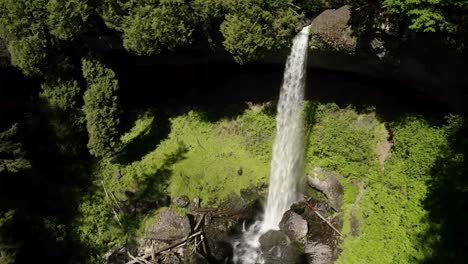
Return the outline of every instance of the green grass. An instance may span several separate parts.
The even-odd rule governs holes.
[[[131,130],[121,136],[121,141],[124,145],[129,143],[137,137],[140,136],[144,135],[148,133],[155,118],[151,112],[143,112],[145,113],[139,115],[131,129]]]
[[[140,157],[132,156],[133,162],[119,164],[118,159],[104,159],[98,162],[93,170],[94,188],[90,188],[82,199],[77,231],[82,241],[86,243],[96,258],[93,262],[97,262],[98,256],[104,250],[117,243],[121,243],[143,233],[149,222],[153,221],[162,208],[153,210],[143,215],[137,215],[130,218],[124,214],[119,214],[123,226],[119,225],[112,210],[112,199],[106,197],[103,186],[119,200],[124,202],[129,199],[122,191],[132,191],[138,199],[155,200],[164,195],[177,196],[186,195],[190,198],[200,197],[203,207],[217,207],[234,194],[240,195],[242,190],[265,186],[269,175],[272,144],[276,118],[265,110],[256,111],[248,110],[235,118],[226,118],[213,122],[206,119],[202,111],[192,110],[169,118],[170,129],[168,135],[146,154],[134,149],[142,142],[148,142],[145,137],[155,134],[150,129],[157,128],[155,112],[148,111],[140,115],[131,129],[120,138],[125,145],[132,145],[132,153],[143,153]],[[112,176],[118,170],[122,176],[118,179]],[[148,146],[141,146],[146,150]]]
[[[204,121],[201,114],[191,110],[186,114],[171,118],[171,131],[166,140],[162,141],[158,147],[137,161],[121,168],[123,177],[119,182],[126,182],[127,187],[140,188],[139,183],[144,182],[145,178],[156,177],[165,177],[165,179],[154,179],[158,182],[164,180],[160,191],[165,192],[172,196],[186,195],[191,198],[200,197],[204,206],[217,206],[232,193],[239,194],[241,190],[259,185],[266,182],[269,172],[269,153],[263,150],[270,147],[272,129],[263,131],[268,139],[261,143],[255,142],[260,146],[254,146],[248,143],[251,133],[255,133],[256,117],[262,121],[266,116],[261,113],[253,113],[248,111],[242,116],[234,120],[224,120],[214,123]],[[167,158],[175,153],[179,153],[174,162],[167,164]],[[167,170],[169,175],[160,175],[163,169]],[[179,149],[183,149],[182,154]]]
[[[367,181],[368,182],[365,194],[362,198],[360,205],[360,210],[363,219],[358,237],[348,237],[342,246],[344,250],[336,263],[417,263],[431,257],[433,242],[423,238],[425,234],[431,233],[431,225],[428,219],[429,212],[425,209],[423,202],[427,199],[429,183],[434,176],[433,169],[437,160],[448,146],[448,132],[456,122],[445,126],[433,126],[419,116],[408,116],[390,124],[393,134],[393,146],[391,154],[385,165],[385,169],[369,174]]]
[[[393,132],[393,148],[384,166],[379,165],[376,149],[377,144],[385,140],[384,125],[373,112],[359,112],[351,107],[341,108],[334,104],[320,104],[307,102],[304,108],[306,124],[306,173],[311,174],[315,166],[339,174],[344,187],[343,216],[343,233],[348,234],[341,245],[343,251],[336,263],[415,263],[430,255],[432,250],[422,242],[421,236],[429,231],[428,214],[423,205],[429,191],[432,170],[437,159],[443,156],[442,150],[448,148],[448,136],[453,126],[460,125],[453,119],[446,125],[433,126],[422,118],[415,116],[404,117],[388,125]],[[169,117],[168,134],[163,136],[153,148],[146,145],[146,137],[151,137],[161,118],[151,111],[141,114],[129,131],[121,137],[124,144],[132,146],[132,161],[120,163],[114,160],[102,160],[96,164],[93,173],[95,184],[82,199],[78,229],[79,236],[97,256],[113,245],[142,234],[148,224],[165,208],[153,210],[130,220],[121,215],[125,227],[119,227],[115,217],[110,209],[112,202],[104,193],[102,183],[121,201],[128,199],[121,190],[131,191],[140,199],[156,200],[163,195],[201,197],[202,206],[217,207],[229,198],[231,194],[239,195],[243,189],[264,187],[267,182],[270,170],[271,152],[275,127],[275,118],[268,106],[257,110],[247,110],[235,117],[223,118],[211,121],[203,111],[193,110]],[[360,224],[358,237],[351,236],[350,209],[355,210]],[[357,182],[364,183],[366,189],[358,206],[354,204],[358,193]],[[306,188],[306,192],[322,200],[324,195]],[[119,180],[111,176],[118,170],[123,175]],[[141,148],[146,151],[137,151],[141,144]],[[182,214],[187,212],[178,210]]]
[[[337,172],[345,177],[358,178],[364,178],[368,176],[371,170],[377,166],[377,155],[375,151],[375,146],[378,141],[383,140],[380,131],[381,125],[372,113],[366,114],[359,114],[351,108],[341,109],[334,104],[320,104],[312,109],[313,113],[307,113],[307,115],[314,116],[310,130],[308,134],[308,145],[306,155],[306,173],[311,174],[314,167],[320,167]]]

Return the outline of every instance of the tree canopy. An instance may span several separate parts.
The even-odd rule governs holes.
[[[88,88],[84,95],[84,104],[83,109],[85,113],[87,132],[88,130],[89,140],[87,145],[91,154],[98,157],[111,157],[120,147],[120,141],[118,127],[120,122],[118,117],[119,113],[116,92],[118,88],[118,82],[115,78],[115,73],[99,61],[92,58],[83,58],[82,65],[83,75],[86,79],[88,83]]]

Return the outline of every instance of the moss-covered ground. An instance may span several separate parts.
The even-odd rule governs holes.
[[[347,236],[341,245],[343,251],[336,263],[418,263],[434,255],[433,248],[443,242],[438,234],[443,225],[433,220],[428,204],[434,199],[434,177],[444,174],[444,170],[436,168],[442,158],[457,165],[464,157],[450,150],[450,139],[461,125],[461,119],[453,117],[434,125],[418,115],[409,115],[390,122],[380,120],[375,110],[357,110],[352,107],[341,108],[336,105],[307,102],[304,107],[306,144],[306,173],[311,174],[316,166],[339,174],[344,187],[343,220],[342,232]],[[240,111],[234,116],[211,118],[209,112],[192,109],[168,116],[155,110],[142,111],[133,121],[127,132],[121,138],[124,146],[120,154],[112,159],[98,161],[93,171],[95,184],[82,199],[77,231],[82,241],[87,241],[89,248],[95,250],[96,261],[99,253],[113,245],[132,238],[141,233],[158,212],[157,207],[131,216],[116,204],[117,199],[122,204],[129,203],[134,199],[155,202],[164,195],[177,196],[200,197],[203,206],[217,207],[232,194],[240,194],[242,190],[254,188],[265,193],[269,175],[271,155],[275,126],[275,114],[270,104]],[[379,163],[377,145],[387,139],[386,128],[391,134],[392,148],[384,164]],[[360,225],[356,229],[351,222],[351,211]],[[357,201],[360,183],[364,186],[361,199]]]

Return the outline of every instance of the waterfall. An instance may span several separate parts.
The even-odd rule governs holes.
[[[268,197],[264,216],[262,221],[252,225],[249,229],[245,230],[241,239],[233,243],[234,247],[234,263],[252,264],[257,263],[262,263],[261,257],[258,251],[259,244],[258,240],[260,236],[269,230],[274,229],[279,229],[279,223],[283,215],[293,203],[301,199],[298,187],[299,178],[303,175],[304,162],[303,126],[301,109],[304,97],[305,75],[306,71],[309,28],[305,27],[294,39],[290,55],[287,60],[277,110],[277,120],[275,140],[274,143]]]

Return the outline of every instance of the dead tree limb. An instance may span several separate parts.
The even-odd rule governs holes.
[[[196,224],[194,228],[195,233],[196,232],[196,230],[197,232],[200,227],[202,222],[205,217],[206,213],[203,213]]]
[[[122,224],[120,220],[120,218],[114,207],[114,203],[110,197],[110,196],[105,186],[104,180],[101,180],[102,185],[107,198],[110,202],[111,203],[112,211],[113,212],[116,219],[119,225],[122,226]]]
[[[182,245],[194,237],[198,236],[202,234],[202,231],[199,231],[185,238],[180,240],[159,250],[154,252],[155,257],[157,255],[158,255],[163,252],[169,250],[178,246]],[[145,260],[149,258],[153,255],[152,251],[150,254],[146,254],[140,257],[136,258],[132,258],[132,261],[127,262],[126,264],[132,264],[139,263],[138,260],[144,260],[148,263],[151,263]]]
[[[155,255],[157,255],[163,252],[176,247],[183,244],[188,240],[194,237],[198,236],[202,234],[202,231],[199,231],[185,238],[163,248],[155,252]]]
[[[304,201],[309,208],[331,228],[337,233],[341,236],[344,237],[344,235],[339,231],[327,220],[319,213],[313,208],[315,207],[311,205],[308,201]]]
[[[142,258],[136,257],[135,257],[132,255],[127,251],[127,255],[134,261],[136,261],[133,263],[146,264],[152,264],[152,263]]]
[[[210,255],[208,253],[208,252],[206,244],[206,242],[205,238],[203,234],[201,234],[201,239],[203,254],[206,256]]]

